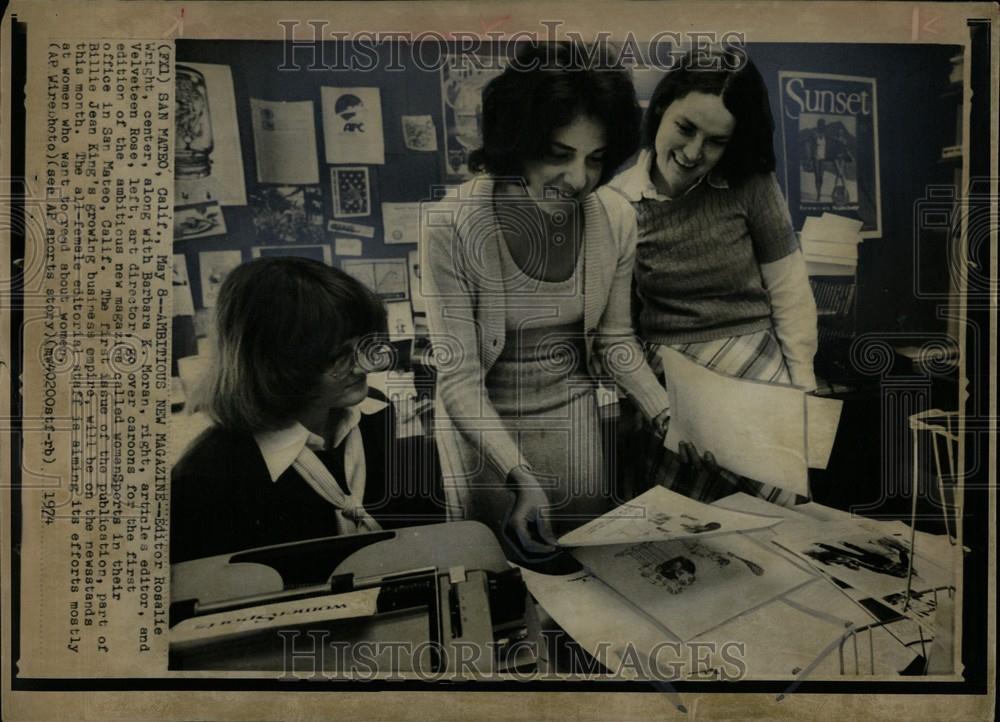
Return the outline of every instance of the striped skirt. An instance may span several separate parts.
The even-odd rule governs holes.
[[[702,342],[677,344],[670,347],[708,368],[733,377],[786,385],[791,385],[791,380],[780,346],[772,328],[755,333]],[[795,503],[796,494],[723,470],[720,474],[683,475],[677,455],[663,447],[660,439],[651,433],[645,441],[648,453],[644,454],[646,467],[644,471],[648,480],[700,501],[709,502],[740,491],[786,506]],[[660,345],[650,344],[647,350],[650,364],[662,380],[662,366],[659,356]],[[712,450],[699,448],[700,453]]]

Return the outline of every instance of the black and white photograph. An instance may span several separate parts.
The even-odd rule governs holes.
[[[0,360],[6,378],[3,504],[4,707],[11,719],[316,719],[990,719],[994,689],[995,328],[997,220],[996,5],[889,3],[585,3],[122,2],[70,0],[51,18],[45,0],[14,0],[4,14],[1,171],[0,258],[11,273],[0,307],[9,329]]]

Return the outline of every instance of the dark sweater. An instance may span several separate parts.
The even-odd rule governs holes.
[[[195,440],[173,468],[171,480],[171,563],[270,545],[338,534],[332,506],[314,491],[291,466],[277,481],[272,481],[259,448],[251,433],[233,432],[214,425]],[[423,438],[395,440],[395,418],[390,406],[380,413],[362,416],[359,425],[364,445],[366,468],[365,509],[387,529],[444,521],[440,475],[433,443]],[[344,480],[343,447],[317,454],[339,482]]]
[[[791,224],[789,212],[774,174],[759,174],[734,187],[719,187],[704,181],[680,198],[664,201],[644,198],[636,203],[638,241],[635,266],[636,289],[642,302],[640,324],[644,340],[666,344],[707,341],[760,331],[772,326],[770,298],[761,278],[760,265],[780,260],[797,249],[798,243]]]

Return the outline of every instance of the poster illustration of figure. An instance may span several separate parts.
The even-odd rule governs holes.
[[[367,164],[384,164],[384,142],[380,92],[378,87],[363,87],[343,88],[323,86],[321,90],[322,113],[326,162],[330,164],[356,163]]]
[[[826,116],[803,113],[800,117],[800,179],[801,203],[831,204],[839,210],[856,210],[858,197],[856,156],[857,136],[853,130],[856,126],[855,119],[849,116]],[[812,198],[808,192],[810,177],[812,181]]]
[[[862,221],[861,237],[866,238],[881,237],[881,208],[876,83],[874,78],[781,71],[778,76],[781,92],[781,119],[783,154],[785,161],[785,191],[795,229],[800,231],[806,217],[828,212]]]
[[[445,148],[446,176],[448,182],[460,182],[473,176],[468,167],[468,154],[482,145],[481,133],[482,111],[481,98],[483,89],[487,83],[502,72],[501,68],[489,67],[475,68],[466,58],[452,57],[442,65],[441,74]]]

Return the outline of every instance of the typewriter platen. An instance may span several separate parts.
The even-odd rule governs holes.
[[[454,522],[351,536],[316,539],[180,563],[172,566],[170,668],[174,670],[236,670],[279,671],[299,677],[315,675],[374,676],[412,672],[420,675],[465,676],[534,668],[537,660],[538,625],[519,570],[508,565],[492,532],[477,522]]]

